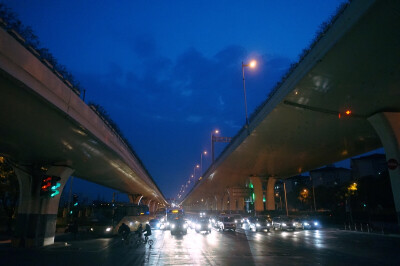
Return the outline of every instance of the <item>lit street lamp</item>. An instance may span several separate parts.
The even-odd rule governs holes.
[[[202,158],[203,154],[206,155],[207,155],[207,151],[205,151],[201,153],[201,157],[200,170],[200,175],[201,173],[200,180],[202,177],[203,172],[202,169]]]
[[[242,61],[242,69],[243,79],[244,97],[245,108],[246,122],[246,128],[248,128],[249,124],[247,110],[247,103],[246,94],[245,79],[244,68],[247,67],[254,68],[256,66],[256,62],[257,61],[253,60],[248,64],[244,64]]]
[[[214,141],[213,139],[214,135],[212,134],[218,134],[219,132],[219,130],[214,130],[216,131],[212,131],[211,134],[211,143],[212,159],[212,163],[214,163]]]
[[[197,168],[201,167],[197,164],[197,165],[194,166],[194,169],[192,177],[194,180],[196,179],[195,174],[196,167]]]

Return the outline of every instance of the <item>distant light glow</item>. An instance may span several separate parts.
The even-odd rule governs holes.
[[[249,67],[251,68],[255,68],[257,63],[255,60],[253,60],[249,63]]]

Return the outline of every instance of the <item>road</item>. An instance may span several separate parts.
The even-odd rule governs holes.
[[[124,245],[118,237],[110,238],[89,238],[81,237],[77,240],[72,240],[65,236],[58,237],[55,245],[34,249],[15,249],[6,244],[0,244],[0,259],[2,265],[247,265],[338,265],[342,264],[363,265],[400,265],[400,237],[374,234],[343,231],[332,229],[280,232],[254,232],[247,230],[239,229],[235,232],[220,232],[213,230],[211,234],[199,234],[190,229],[187,235],[181,236],[171,236],[170,231],[154,230],[152,237],[155,243],[152,247],[142,245],[138,247]]]

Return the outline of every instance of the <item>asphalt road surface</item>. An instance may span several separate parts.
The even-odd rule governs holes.
[[[69,236],[59,236],[54,245],[35,249],[29,249],[11,248],[9,244],[0,244],[0,265],[135,265],[287,265],[400,265],[400,237],[384,235],[341,231],[334,229],[289,231],[259,232],[239,229],[235,232],[230,231],[220,232],[214,230],[209,234],[201,234],[189,229],[187,236],[171,236],[170,231],[154,230],[151,237],[154,241],[153,246],[143,245],[124,245],[119,237],[109,238],[89,238],[81,235],[78,240],[71,240]]]

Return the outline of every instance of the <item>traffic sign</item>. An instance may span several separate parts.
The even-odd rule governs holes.
[[[399,162],[396,159],[392,158],[393,159],[389,159],[387,162],[388,167],[390,170],[394,170],[399,166]]]

